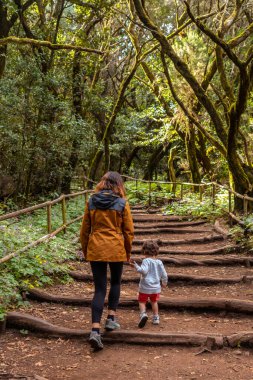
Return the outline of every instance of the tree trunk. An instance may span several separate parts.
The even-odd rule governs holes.
[[[193,183],[199,183],[201,182],[201,178],[200,176],[198,163],[196,154],[195,137],[195,132],[194,127],[189,121],[188,126],[188,130],[186,134],[186,139],[185,143],[186,147],[187,157],[191,174],[191,179]],[[198,187],[194,187],[194,191],[198,191]]]
[[[2,1],[0,0],[0,39],[8,37],[10,27],[9,23],[7,19],[7,7],[3,5]],[[6,62],[7,46],[8,45],[3,45],[5,46],[0,46],[0,79],[2,78],[4,71]]]
[[[72,82],[72,99],[74,112],[76,118],[83,118],[82,107],[82,96],[83,94],[81,81],[80,77],[81,77],[81,52],[75,52],[73,61]],[[70,193],[71,181],[77,165],[78,161],[80,145],[80,139],[74,134],[73,140],[72,142],[70,155],[66,166],[64,172],[61,185],[61,191],[64,193]]]
[[[173,182],[172,192],[175,193],[176,189],[176,183],[175,185],[176,180],[176,176],[174,167],[173,163],[176,152],[176,147],[174,147],[170,149],[170,153],[168,159],[168,180],[171,182]]]
[[[205,139],[202,133],[198,130],[198,139],[199,149],[200,150],[196,151],[197,157],[199,153],[199,160],[202,164],[203,169],[204,173],[211,174],[212,172],[212,168],[210,160],[208,156],[207,157],[206,148]]]
[[[134,158],[138,156],[137,155],[138,151],[142,148],[138,146],[134,148],[133,149],[127,159],[125,163],[125,170],[126,174],[128,174],[130,167]]]
[[[151,156],[150,155],[149,161],[144,173],[144,180],[152,180],[153,174],[154,171],[157,166],[163,157],[164,157],[168,150],[168,148],[164,149],[164,147],[163,145],[159,145],[155,150]]]

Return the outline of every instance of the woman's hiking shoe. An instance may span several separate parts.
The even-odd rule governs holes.
[[[110,331],[117,330],[115,329],[120,329],[120,324],[117,323],[117,322],[110,319],[106,319],[105,326],[105,330]]]
[[[146,313],[142,313],[144,314],[141,314],[140,321],[139,320],[138,326],[139,328],[143,328],[145,326],[148,319],[148,317]]]
[[[101,335],[99,334],[95,331],[91,331],[89,339],[89,343],[94,350],[95,351],[102,350],[103,348],[103,344],[101,339]]]
[[[159,315],[154,315],[152,319],[152,324],[157,325],[159,325],[160,321]]]

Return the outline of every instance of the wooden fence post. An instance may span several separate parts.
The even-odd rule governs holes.
[[[62,217],[63,225],[66,225],[67,221],[66,220],[66,200],[65,196],[63,196],[61,204],[62,208]],[[66,232],[66,227],[63,230],[65,234]]]
[[[229,205],[228,203],[229,209],[229,215],[232,211],[232,198],[230,188],[228,191],[229,199],[228,198]],[[230,215],[229,216],[229,223],[231,227],[232,225],[232,219]]]
[[[52,211],[51,204],[50,202],[47,206],[47,230],[49,234],[52,232],[52,219],[51,221]]]
[[[84,193],[85,203],[85,207],[88,200],[88,193]]]
[[[203,195],[203,191],[201,183],[199,186],[199,199],[201,203],[202,201]]]
[[[215,204],[215,200],[216,190],[214,182],[212,185],[212,202],[213,208]]]
[[[148,184],[149,186],[149,192],[148,197],[149,195],[149,203],[148,203],[150,208],[151,204],[151,184],[150,180]]]
[[[245,195],[243,199],[243,215],[246,216],[247,216],[248,212],[248,200],[245,198],[246,194]]]

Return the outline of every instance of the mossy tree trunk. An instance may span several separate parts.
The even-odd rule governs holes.
[[[158,146],[151,155],[148,162],[147,168],[145,169],[144,176],[144,180],[152,180],[154,171],[158,167],[159,163],[162,159],[167,153],[169,148],[169,146],[165,147],[162,144]]]
[[[191,175],[191,180],[192,182],[197,184],[201,182],[201,177],[199,171],[199,167],[196,153],[195,136],[195,130],[193,124],[189,121],[187,128],[186,139],[185,143],[187,155],[187,158],[189,163],[189,167]],[[194,187],[194,191],[198,191],[198,187]]]
[[[72,74],[72,90],[73,108],[76,119],[83,118],[82,105],[82,100],[83,94],[81,76],[81,52],[75,52],[74,54]],[[73,175],[77,166],[80,147],[81,142],[77,135],[76,136],[74,131],[69,158],[63,174],[61,186],[61,191],[66,194],[70,193],[71,183]]]
[[[236,191],[243,193],[249,193],[252,189],[253,180],[243,168],[242,161],[237,150],[237,137],[241,114],[245,108],[248,96],[249,88],[249,83],[252,83],[253,73],[252,62],[247,72],[246,64],[241,62],[232,51],[228,44],[224,42],[216,36],[202,23],[194,18],[189,9],[189,6],[186,2],[188,14],[194,23],[198,26],[201,31],[209,36],[215,43],[220,44],[227,55],[239,69],[240,86],[235,107],[230,107],[230,120],[229,131],[228,134],[222,119],[211,99],[197,80],[190,70],[187,64],[177,54],[164,34],[150,18],[141,0],[133,0],[137,14],[143,24],[149,29],[153,36],[160,44],[164,54],[172,61],[176,70],[187,82],[193,91],[200,104],[204,107],[210,118],[223,148],[227,148],[227,162],[233,176]],[[240,203],[235,205],[237,209],[241,207]],[[252,59],[252,54],[248,57]]]

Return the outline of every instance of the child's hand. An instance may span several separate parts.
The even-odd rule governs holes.
[[[166,288],[167,286],[167,284],[162,283],[162,288]]]
[[[133,268],[136,262],[134,260],[130,259],[129,262],[129,263]]]

